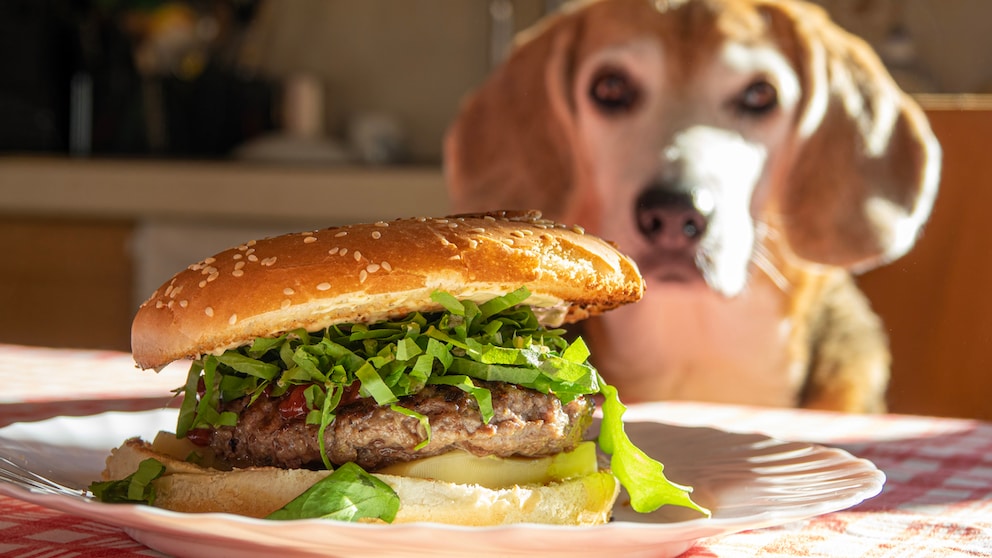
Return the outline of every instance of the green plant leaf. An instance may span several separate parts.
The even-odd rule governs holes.
[[[269,515],[267,519],[284,520],[318,518],[352,521],[363,519],[380,519],[388,523],[394,520],[400,506],[399,498],[390,486],[353,463],[347,463],[316,483],[285,506]]]

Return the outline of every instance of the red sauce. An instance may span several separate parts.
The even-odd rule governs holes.
[[[186,438],[195,445],[203,447],[210,445],[213,435],[213,429],[205,428],[198,428],[194,429],[190,429],[186,434]]]
[[[304,393],[307,387],[302,385],[295,387],[284,396],[278,404],[278,410],[283,419],[288,420],[296,418],[305,417],[309,410]]]
[[[308,386],[301,385],[295,387],[282,397],[278,404],[278,410],[282,418],[286,420],[305,417],[311,409],[307,404],[304,392]],[[345,387],[338,405],[339,408],[352,403],[360,399],[360,382],[355,382],[349,386]]]
[[[339,407],[342,407],[352,403],[360,399],[360,382],[356,381],[350,385],[345,387],[341,399],[339,403]]]

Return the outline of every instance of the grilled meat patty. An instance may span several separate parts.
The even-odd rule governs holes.
[[[428,417],[431,427],[431,442],[420,450],[412,449],[424,440],[425,432],[417,419],[377,404],[372,398],[364,398],[337,409],[336,420],[325,430],[325,444],[330,461],[336,465],[352,461],[371,472],[392,464],[440,454],[459,448],[478,455],[517,456],[544,456],[570,450],[582,440],[583,434],[591,423],[594,404],[591,399],[579,397],[565,405],[555,396],[509,384],[479,382],[491,391],[495,417],[487,424],[483,424],[477,403],[471,395],[454,386],[429,385],[416,394],[400,399],[399,405]],[[217,428],[208,444],[218,456],[236,466],[274,466],[284,468],[322,468],[317,425],[307,425],[303,416],[288,418],[278,410],[282,399],[262,396],[248,406],[246,398],[223,404],[222,410],[239,413],[238,425]]]

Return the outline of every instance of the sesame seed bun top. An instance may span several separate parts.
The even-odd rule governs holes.
[[[442,308],[429,297],[436,290],[446,291],[460,299],[484,301],[526,285],[532,296],[526,301],[549,326],[570,323],[639,299],[645,287],[635,263],[607,241],[541,218],[538,212],[500,212],[491,214],[409,219],[343,226],[246,242],[189,266],[164,284],[139,308],[132,326],[131,344],[135,361],[141,368],[159,368],[175,360],[209,355],[298,328],[316,331],[337,323],[372,322],[402,317],[414,311],[436,311]]]

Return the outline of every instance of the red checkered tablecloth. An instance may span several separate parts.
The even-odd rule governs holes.
[[[873,462],[888,478],[881,494],[854,508],[772,528],[755,530],[704,540],[684,554],[683,558],[736,557],[874,557],[897,558],[992,557],[992,424],[980,421],[899,415],[853,415],[790,409],[773,409],[681,402],[660,404],[657,412],[672,424],[712,426],[731,431],[764,433],[780,439],[810,441],[841,448]]]
[[[735,557],[949,557],[992,556],[992,423],[931,417],[891,415],[868,416],[684,402],[669,402],[633,408],[629,419],[642,411],[676,425],[711,426],[730,431],[762,433],[785,440],[810,441],[843,448],[876,464],[888,476],[882,494],[853,508],[783,525],[704,539],[682,555],[686,558]],[[109,409],[134,410],[160,407],[169,401],[169,391],[184,382],[185,366],[170,367],[159,374],[136,371],[129,355],[123,353],[61,350],[0,345],[0,426],[18,421],[40,419],[59,414],[84,415]],[[0,556],[54,558],[58,557],[161,556],[134,541],[118,528],[0,496]]]

